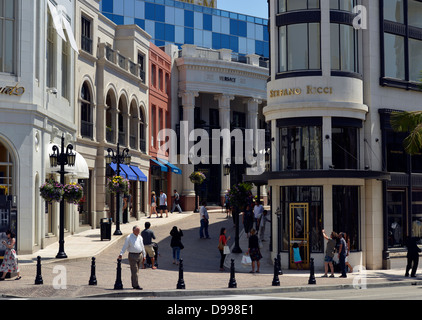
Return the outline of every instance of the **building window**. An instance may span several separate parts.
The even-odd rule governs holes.
[[[294,24],[279,27],[279,72],[297,71],[306,70],[321,70],[320,23],[303,23],[301,24]],[[301,41],[297,41],[297,39],[301,39]]]
[[[92,44],[93,40],[92,39],[91,20],[83,16],[81,18],[81,49],[91,54],[92,54]]]
[[[69,79],[70,75],[69,71],[70,67],[70,48],[68,42],[62,40],[62,71],[61,69],[62,75],[62,84],[61,93],[64,98],[69,99]]]
[[[351,72],[358,73],[358,52],[357,31],[351,26],[343,24],[331,23],[331,69],[333,70]]]
[[[381,84],[402,88],[419,90],[418,83],[422,77],[422,22],[421,18],[422,12],[422,2],[418,0],[393,0],[387,1],[383,0],[383,9],[380,14],[383,20],[381,38],[382,45],[381,56],[383,63],[381,67]]]
[[[142,83],[146,84],[145,83],[145,55],[139,52],[138,54],[138,58],[139,72],[140,72],[139,77],[142,79]]]
[[[308,126],[288,126],[280,128],[281,157],[280,162],[281,170],[297,170],[301,169],[308,170],[315,170],[322,169],[322,126],[310,125]]]
[[[92,100],[90,90],[88,84],[85,82],[82,87],[81,92],[81,136],[83,137],[93,139],[93,119]]]
[[[359,169],[359,130],[362,126],[362,121],[356,119],[342,118],[332,118],[332,163],[335,169]]]
[[[395,132],[389,129],[386,133],[386,149],[387,163],[387,171],[392,172],[408,172],[408,166],[407,155],[405,151],[403,146],[403,142],[406,136],[406,133]]]
[[[151,82],[153,87],[156,87],[157,83],[156,82],[157,75],[156,74],[156,66],[153,64],[152,63],[151,70]]]
[[[15,31],[15,1],[0,1],[0,64],[0,72],[11,73],[15,73],[15,57],[16,48],[15,38],[16,40]]]
[[[357,186],[333,186],[333,191],[332,195],[333,201],[333,228],[337,233],[342,232],[346,233],[347,236],[350,240],[350,251],[356,251],[360,249],[359,241],[360,233],[359,222],[360,224],[360,188]]]
[[[320,1],[318,0],[278,0],[278,12],[280,13],[284,12],[300,10],[319,9],[320,7]]]
[[[330,0],[330,9],[334,10],[338,10],[351,12],[352,11],[354,6],[355,6],[356,0]]]
[[[153,105],[151,109],[151,120],[152,118],[151,125],[151,146],[153,147],[155,146],[156,130],[156,107]]]
[[[13,184],[13,161],[12,156],[8,149],[5,145],[0,142],[0,195],[11,195],[15,193],[12,188]],[[1,226],[1,220],[0,222],[0,228]]]
[[[47,43],[46,62],[47,66],[46,75],[46,85],[51,88],[55,86],[55,71],[56,73],[55,64],[56,57],[55,53],[56,33],[51,14],[48,14],[47,31]]]
[[[146,153],[146,130],[145,117],[142,108],[140,108],[139,112],[140,112],[139,131],[139,146],[140,150],[144,153]]]
[[[406,225],[405,221],[406,213],[406,189],[391,189],[387,191],[387,203],[388,237],[388,247],[402,247],[404,244],[405,227]]]

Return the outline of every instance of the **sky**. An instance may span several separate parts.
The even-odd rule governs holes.
[[[268,5],[267,0],[217,0],[217,8],[220,9],[238,13],[242,13],[248,15],[268,19]]]

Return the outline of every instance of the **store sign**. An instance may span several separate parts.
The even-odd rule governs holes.
[[[309,85],[304,89],[302,88],[289,88],[277,90],[270,90],[270,98],[273,98],[287,96],[311,95],[330,95],[334,92],[332,87],[316,87]]]
[[[19,87],[17,83],[15,86],[8,86],[0,87],[0,94],[12,96],[21,96],[25,92],[25,88],[23,87]]]
[[[220,81],[231,82],[235,83],[236,82],[236,78],[232,77],[225,76],[221,76],[219,77]]]
[[[194,4],[207,7],[213,8],[217,8],[217,0],[178,0],[178,1],[187,3]]]

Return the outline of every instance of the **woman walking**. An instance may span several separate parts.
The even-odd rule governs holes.
[[[151,218],[152,214],[155,213],[158,219],[158,214],[156,208],[157,204],[155,192],[153,191],[152,190],[151,197],[151,207],[150,214],[148,218]]]
[[[252,261],[252,269],[249,273],[254,273],[255,267],[255,262],[257,266],[256,274],[257,273],[259,273],[260,265],[260,260],[262,257],[259,246],[259,242],[258,237],[256,234],[256,231],[253,227],[250,232],[252,234],[249,238],[249,244],[248,253]]]
[[[222,227],[220,231],[219,241],[218,248],[220,252],[221,257],[220,260],[220,271],[224,271],[224,263],[226,255],[225,253],[224,255],[224,248],[227,244],[227,241],[230,240],[230,236],[228,237],[226,237],[226,228]]]
[[[0,272],[3,272],[2,277],[1,275],[0,281],[5,280],[7,273],[17,273],[17,277],[15,280],[21,280],[20,272],[16,255],[16,252],[14,248],[16,242],[15,235],[11,230],[6,231],[7,241],[2,242],[6,248],[2,264],[0,266]]]
[[[171,238],[172,236],[170,246],[172,247],[173,255],[173,264],[174,264],[178,265],[180,260],[180,252],[184,247],[181,241],[183,234],[182,230],[177,228],[175,225],[170,232]]]

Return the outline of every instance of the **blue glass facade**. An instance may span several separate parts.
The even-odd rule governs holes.
[[[180,46],[184,44],[194,44],[198,46],[215,49],[228,48],[239,54],[257,54],[269,59],[269,47],[268,20],[227,11],[171,0],[101,0],[100,9],[103,14],[117,24],[137,24],[152,36],[152,42],[159,46],[171,43]]]

